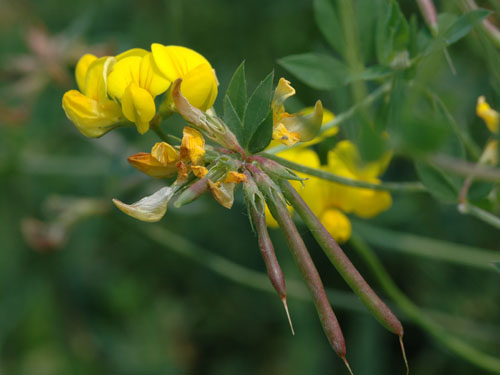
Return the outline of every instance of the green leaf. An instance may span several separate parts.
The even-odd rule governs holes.
[[[482,199],[486,198],[495,186],[493,183],[481,181],[474,181],[469,189],[467,196],[468,200],[472,202],[476,202],[481,200]]]
[[[451,179],[442,171],[436,167],[430,164],[422,162],[415,162],[416,170],[420,180],[433,196],[437,199],[444,202],[456,202],[458,197],[458,190]]]
[[[233,108],[241,120],[243,120],[246,106],[247,102],[247,89],[245,73],[245,63],[244,60],[236,70],[232,77],[226,92],[226,95],[230,100],[233,106]],[[224,114],[226,111],[226,102],[224,102]]]
[[[359,81],[370,81],[379,79],[387,77],[393,73],[392,69],[386,67],[380,66],[373,66],[367,68],[362,72],[355,74],[350,74],[347,76],[346,83],[349,83]]]
[[[270,110],[271,103],[273,92],[273,82],[274,72],[271,72],[258,86],[253,93],[248,102],[244,117],[243,136],[243,144],[245,148],[254,135],[261,124],[266,118]]]
[[[321,90],[328,90],[345,84],[345,78],[347,70],[346,66],[339,60],[331,56],[312,53],[304,53],[306,54],[291,55],[278,60],[278,63],[293,74],[300,80],[307,85],[313,88]]]
[[[397,2],[391,2],[387,9],[385,18],[381,18],[377,25],[376,38],[376,50],[379,63],[383,65],[390,65],[395,55],[399,52],[406,50],[408,47],[410,35],[408,22],[401,11]]]
[[[240,143],[243,139],[243,123],[235,109],[229,96],[226,95],[224,99],[224,122],[228,127],[234,134]]]
[[[250,141],[248,149],[250,153],[254,154],[264,150],[268,146],[271,141],[272,137],[273,125],[273,115],[270,109],[268,114],[264,120],[257,129]]]
[[[335,8],[331,0],[314,0],[313,6],[316,23],[323,35],[333,49],[342,54],[344,50],[344,41],[343,32],[340,21]]]
[[[448,46],[456,42],[462,38],[470,32],[474,26],[480,22],[490,14],[490,11],[483,9],[475,9],[465,14],[460,17],[452,24],[450,28],[445,31],[442,36],[445,40]]]
[[[434,52],[439,51],[460,40],[470,32],[474,26],[483,20],[490,12],[483,9],[476,9],[459,17],[448,14],[443,14],[438,18],[440,30],[445,30],[440,32],[437,38],[430,43],[425,50],[424,55],[427,55]]]

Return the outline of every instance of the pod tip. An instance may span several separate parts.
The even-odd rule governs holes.
[[[296,335],[295,334],[293,326],[289,312],[287,304],[286,297],[282,297],[281,300],[284,306],[284,307],[288,320],[292,334],[292,335]]]
[[[352,369],[351,369],[349,364],[345,356],[342,356],[341,359],[342,359],[350,374],[350,375],[354,375]]]
[[[404,345],[403,341],[403,337],[401,334],[399,337],[399,341],[403,357],[406,368],[406,375],[409,375],[409,365],[407,359]]]

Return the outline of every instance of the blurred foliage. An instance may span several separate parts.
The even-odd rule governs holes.
[[[468,258],[452,263],[453,251],[479,254],[481,248],[499,252],[498,231],[475,218],[458,213],[457,199],[464,180],[428,160],[430,156],[444,154],[462,160],[475,160],[474,153],[483,148],[490,134],[475,113],[476,97],[484,94],[493,108],[500,108],[500,52],[476,25],[485,14],[480,9],[472,16],[463,16],[462,1],[438,2],[440,34],[433,39],[414,1],[357,0],[353,6],[351,24],[342,0],[256,0],[248,3],[225,0],[61,1],[1,0],[0,13],[0,373],[12,374],[110,373],[225,374],[322,374],[345,371],[324,337],[313,306],[307,298],[290,298],[289,304],[297,336],[292,337],[278,297],[228,280],[229,276],[206,263],[181,256],[186,245],[172,237],[169,247],[152,240],[137,222],[106,206],[114,196],[132,201],[157,187],[125,162],[128,155],[150,149],[155,139],[151,132],[140,138],[134,129],[121,129],[94,141],[85,138],[68,122],[60,106],[64,91],[75,86],[72,76],[77,58],[85,52],[115,53],[134,46],[148,48],[151,42],[186,45],[202,53],[216,69],[224,93],[235,70],[244,59],[249,94],[269,71],[275,68],[275,77],[288,76],[299,94],[290,100],[295,111],[320,97],[326,107],[339,115],[367,96],[379,83],[390,82],[392,90],[381,100],[342,123],[342,135],[358,143],[365,159],[374,159],[389,147],[398,153],[383,179],[391,181],[421,181],[433,194],[393,193],[393,207],[368,224],[354,222],[354,229],[373,245],[398,286],[417,304],[445,328],[480,350],[499,356],[500,338],[499,275],[494,268],[470,267]],[[241,198],[229,212],[206,196],[187,208],[171,209],[158,225],[227,260],[256,271],[265,271]],[[350,363],[356,374],[388,374],[404,372],[397,341],[361,308],[304,228],[304,235],[325,284],[334,292],[333,304],[345,333]],[[401,313],[408,355],[413,374],[477,374],[478,369],[447,350]],[[469,200],[495,213],[498,197],[490,198],[493,184],[476,182],[469,191]],[[287,281],[301,279],[279,233],[272,234]],[[381,290],[367,267],[347,244],[345,250],[376,290]],[[444,247],[425,238],[447,240],[448,258],[435,256]],[[315,147],[323,157],[337,140],[331,139]],[[172,120],[172,132],[180,134],[181,120]],[[215,108],[222,113],[224,97],[218,97]],[[479,4],[499,12],[494,1]],[[419,243],[424,248],[403,252]]]

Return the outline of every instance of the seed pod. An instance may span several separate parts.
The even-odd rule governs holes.
[[[364,279],[337,243],[297,192],[288,181],[280,180],[279,184],[285,196],[303,220],[332,263],[343,278],[380,323],[390,331],[402,337],[403,335],[403,328],[400,322],[388,307],[376,294]]]
[[[295,334],[288,309],[287,302],[287,297],[285,281],[282,271],[277,259],[273,245],[268,233],[265,215],[265,206],[264,199],[253,179],[249,173],[245,171],[246,180],[243,184],[243,188],[252,222],[255,230],[258,236],[259,247],[262,255],[270,281],[280,297],[285,309],[292,333]]]
[[[259,188],[265,196],[268,205],[274,217],[278,222],[285,235],[286,240],[294,258],[312,295],[319,317],[326,335],[332,347],[339,357],[348,365],[346,358],[346,350],[343,334],[337,319],[327,298],[325,290],[318,272],[298,231],[281,197],[277,194],[276,185],[271,181],[269,177],[255,166],[249,165],[248,167],[251,171]]]

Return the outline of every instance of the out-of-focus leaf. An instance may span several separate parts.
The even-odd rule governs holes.
[[[273,92],[273,82],[274,72],[271,72],[259,85],[255,90],[249,100],[245,113],[243,131],[244,147],[246,147],[259,127],[269,114]]]
[[[257,129],[254,134],[249,143],[248,149],[251,153],[255,153],[259,152],[263,150],[268,146],[271,141],[272,137],[273,123],[273,115],[271,109],[267,116]]]
[[[480,181],[474,181],[470,188],[469,189],[467,196],[468,200],[472,202],[476,202],[488,196],[489,192],[490,193],[494,186],[494,184],[492,183]]]
[[[373,66],[365,69],[363,72],[355,74],[350,74],[347,76],[346,83],[349,83],[359,81],[369,81],[384,78],[392,74],[392,70],[386,67],[380,66]]]
[[[426,55],[445,48],[450,45],[457,42],[469,33],[473,28],[475,26],[488,16],[490,11],[483,9],[476,9],[456,18],[452,15],[444,15],[439,18],[439,27],[443,27],[443,31],[439,33],[438,37],[431,42],[427,47],[424,53]]]
[[[300,80],[310,87],[321,90],[328,90],[344,84],[347,71],[346,66],[339,60],[331,56],[312,53],[304,53],[306,54],[291,55],[278,60],[278,63],[293,74]]]
[[[498,262],[493,262],[493,266],[495,267],[498,272],[500,272],[500,261]]]
[[[355,8],[356,24],[358,31],[361,53],[364,62],[372,60],[375,46],[375,35],[377,20],[382,16],[385,9],[385,0],[357,0],[355,3]]]
[[[401,11],[397,2],[391,2],[386,11],[385,17],[380,19],[377,25],[376,38],[376,50],[379,63],[386,66],[391,64],[392,60],[397,53],[405,50],[408,48],[409,38],[409,27],[406,19]]]
[[[442,171],[436,167],[430,164],[422,162],[415,162],[415,166],[419,179],[434,197],[439,200],[445,202],[456,202],[458,197],[458,189],[450,178]]]
[[[226,95],[224,102],[224,122],[228,127],[235,135],[239,142],[243,141],[243,125],[242,121],[232,103],[230,97]]]
[[[344,50],[344,43],[343,30],[335,8],[331,0],[314,0],[313,5],[315,19],[318,26],[323,35],[333,49],[342,54]]]
[[[234,110],[241,120],[243,120],[246,106],[247,104],[247,89],[245,73],[245,62],[243,61],[237,69],[233,75],[226,92],[226,95],[230,100]],[[226,102],[224,102],[224,114],[226,111]]]
[[[491,12],[487,10],[483,9],[475,9],[463,15],[457,19],[457,21],[452,24],[451,27],[444,32],[443,36],[446,41],[448,45],[455,43],[466,35],[471,31],[473,27],[487,17]]]

